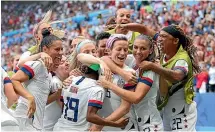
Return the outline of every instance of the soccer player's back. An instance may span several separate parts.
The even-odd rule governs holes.
[[[64,130],[67,131],[83,131],[88,129],[90,124],[86,119],[87,115],[88,106],[93,106],[99,108],[101,108],[103,103],[104,93],[104,89],[96,84],[96,80],[95,80],[81,76],[77,77],[74,77],[72,83],[68,88],[63,90],[62,94],[64,101],[64,108],[63,113],[61,117],[56,124],[54,128],[54,131]]]

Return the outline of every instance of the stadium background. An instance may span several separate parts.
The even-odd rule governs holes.
[[[68,41],[80,34],[89,38],[94,39],[97,34],[103,31],[107,19],[115,15],[116,10],[119,8],[127,8],[132,10],[132,21],[145,24],[153,29],[157,30],[164,26],[174,23],[179,24],[180,23],[186,33],[190,35],[193,39],[193,41],[198,50],[199,62],[203,72],[199,74],[194,81],[196,85],[195,87],[198,92],[195,99],[198,105],[198,119],[196,127],[198,131],[209,131],[207,130],[215,131],[215,93],[210,88],[208,84],[211,77],[208,73],[210,68],[214,67],[211,63],[211,58],[213,58],[215,54],[215,1],[182,1],[172,0],[167,2],[161,1],[127,1],[123,2],[118,0],[113,0],[109,1],[92,1],[88,2],[84,1],[47,1],[45,2],[41,1],[37,2],[33,1],[1,1],[1,66],[9,72],[13,70],[13,62],[14,56],[22,53],[27,50],[30,46],[34,45],[34,40],[32,35],[32,31],[34,24],[39,22],[44,15],[49,9],[53,10],[52,20],[61,20],[65,23],[55,24],[54,27],[66,30],[64,46],[64,53],[68,55]]]

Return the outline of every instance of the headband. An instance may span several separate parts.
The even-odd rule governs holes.
[[[76,47],[76,52],[79,53],[80,53],[80,51],[81,47],[82,47],[86,44],[91,43],[95,44],[94,41],[92,41],[87,39],[79,43]]]
[[[178,38],[181,45],[182,44],[186,43],[186,36],[181,34],[180,31],[175,28],[174,25],[169,25],[171,26],[164,27],[162,30],[173,36],[174,38]]]
[[[121,39],[126,40],[127,40],[127,37],[125,35],[121,34],[114,34],[110,36],[106,43],[106,47],[109,48],[111,48],[113,44],[116,40],[123,40]]]

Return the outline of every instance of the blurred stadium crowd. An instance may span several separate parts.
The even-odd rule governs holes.
[[[125,2],[115,1],[110,1],[68,1],[70,2],[62,1],[53,1],[41,2],[43,1],[35,2],[25,1],[21,2],[15,1],[11,2],[7,1],[2,2],[1,35],[1,48],[2,53],[1,62],[2,67],[8,71],[12,71],[14,62],[18,60],[20,55],[35,43],[33,38],[32,31],[34,24],[39,22],[47,11],[52,8],[53,14],[52,19],[64,21],[64,23],[59,24],[55,24],[55,26],[66,30],[66,35],[64,43],[64,47],[68,47],[71,40],[75,37],[81,35],[94,40],[96,35],[104,30],[105,24],[110,17],[114,16],[117,9],[122,8],[127,8],[132,10],[132,21],[135,22],[144,24],[153,29],[157,30],[164,26],[172,24],[180,24],[185,32],[193,38],[194,45],[197,47],[198,51],[199,62],[202,69],[202,72],[196,76],[195,83],[197,92],[203,93],[206,92],[215,92],[215,12],[215,1],[189,1],[181,2],[174,0],[169,2],[155,1],[157,2],[149,1],[129,1]],[[65,49],[64,54],[68,54],[70,52]]]

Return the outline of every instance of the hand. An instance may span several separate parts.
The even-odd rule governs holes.
[[[140,69],[144,71],[151,70],[152,70],[153,66],[153,62],[147,61],[142,61],[139,65],[139,67],[142,68]]]
[[[112,73],[108,66],[102,61],[101,61],[100,65],[101,69],[104,74],[106,80],[108,81],[112,81]]]
[[[110,86],[112,83],[106,80],[104,76],[100,76],[98,82],[97,80],[97,84],[103,87],[104,88],[110,88]]]
[[[28,100],[28,113],[27,114],[29,118],[31,118],[35,112],[36,108],[35,100],[33,96],[31,97],[29,97]]]
[[[45,52],[41,52],[40,55],[40,57],[45,64],[45,65],[48,69],[52,69],[51,68],[53,64],[52,58],[46,53]]]
[[[137,79],[135,71],[124,71],[123,76],[123,77],[127,83],[128,82],[130,84],[135,85],[133,84],[137,84]]]
[[[77,69],[73,69],[69,74],[71,76],[75,76],[75,77],[79,76],[83,76],[83,74],[80,70],[76,68]]]
[[[72,78],[75,76],[69,76],[68,78],[63,81],[63,88],[68,88],[66,87],[70,86],[71,82],[72,84]]]
[[[101,131],[103,127],[103,126],[93,124],[88,130],[89,131]]]
[[[123,117],[121,118],[114,123],[117,123],[117,127],[124,128],[125,128],[129,121],[129,117],[125,118]]]

